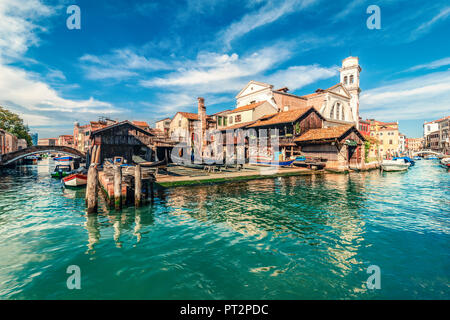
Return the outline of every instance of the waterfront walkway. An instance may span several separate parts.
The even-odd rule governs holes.
[[[156,178],[156,184],[165,187],[199,184],[223,182],[227,182],[243,180],[264,179],[279,176],[312,175],[310,174],[322,174],[324,171],[313,170],[296,167],[289,167],[281,168],[245,165],[243,169],[239,171],[235,168],[230,168],[214,172],[207,172],[202,169],[189,168],[178,166],[169,166],[164,174],[158,174]]]

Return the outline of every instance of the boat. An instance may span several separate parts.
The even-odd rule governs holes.
[[[405,171],[410,167],[410,163],[409,163],[404,159],[398,159],[394,160],[383,160],[383,162],[381,164],[381,169],[384,171],[389,171],[387,172],[394,171]]]
[[[72,161],[73,159],[72,157],[68,156],[64,157],[55,157],[54,159],[55,161],[64,162]]]
[[[65,165],[57,165],[51,175],[54,178],[62,178],[67,176],[71,174],[72,169],[71,165],[67,164],[68,165],[64,164]]]
[[[423,159],[419,156],[415,156],[414,155],[413,160],[418,161],[416,160],[421,160]]]
[[[410,157],[405,156],[403,157],[395,157],[391,160],[403,159],[406,161],[404,162],[410,163],[411,166],[414,166],[415,165],[415,161],[410,158]]]
[[[446,158],[441,159],[440,163],[442,167],[449,169],[450,169],[450,157]]]
[[[290,166],[297,160],[295,159],[285,160],[281,161],[277,161],[268,156],[258,156],[254,158],[250,158],[249,164],[259,165],[266,166]]]
[[[85,186],[87,183],[87,175],[83,173],[73,173],[63,178],[63,182],[66,187],[76,187]]]
[[[427,156],[424,158],[427,160],[434,160],[438,159],[438,157],[431,155]]]

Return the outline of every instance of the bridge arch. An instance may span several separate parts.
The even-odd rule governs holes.
[[[52,152],[56,152],[75,156],[83,158],[87,156],[82,152],[73,148],[65,146],[33,146],[13,152],[0,155],[0,165],[8,165],[13,163],[21,159],[31,155]]]
[[[422,150],[412,153],[413,156],[416,156],[422,154],[432,154],[437,156],[441,156],[444,154],[430,150]]]

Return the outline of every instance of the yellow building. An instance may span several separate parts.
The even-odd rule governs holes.
[[[399,154],[400,141],[399,134],[398,126],[398,122],[383,122],[370,119],[370,136],[374,138],[378,139],[379,143],[378,147],[378,154],[381,159],[390,158],[398,154]]]

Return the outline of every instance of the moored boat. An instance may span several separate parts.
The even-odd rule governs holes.
[[[282,161],[276,161],[269,157],[260,157],[262,156],[254,158],[255,159],[250,158],[249,164],[259,165],[266,166],[290,166],[294,163],[295,159],[286,160]]]
[[[64,162],[72,161],[73,159],[72,157],[68,156],[64,157],[55,157],[54,159],[55,161]]]
[[[406,157],[394,157],[392,160],[402,159],[406,161],[404,162],[410,163],[410,166],[414,166],[415,165],[415,161],[410,158],[411,157],[404,156]]]
[[[445,168],[450,169],[450,157],[446,158],[441,159],[440,163],[442,167],[443,166]]]
[[[383,171],[389,171],[387,172],[394,171],[406,171],[410,167],[410,163],[409,163],[404,159],[398,159],[394,160],[383,160],[382,164],[381,162],[381,167]]]
[[[54,178],[62,178],[67,176],[71,173],[72,169],[72,167],[71,166],[67,164],[68,165],[57,165],[51,175]]]
[[[75,174],[71,174],[63,178],[63,182],[66,187],[76,187],[85,186],[87,183],[87,175],[82,173],[73,173]]]

